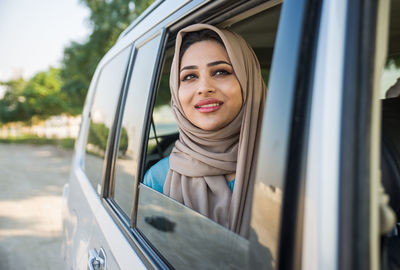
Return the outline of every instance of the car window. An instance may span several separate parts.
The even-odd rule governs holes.
[[[213,221],[166,196],[140,183],[137,208],[136,227],[161,257],[176,269],[201,268],[207,265],[211,268],[217,268],[240,269],[247,268],[249,243],[248,239],[232,232]],[[169,74],[174,47],[170,47],[166,49],[163,67],[160,76],[160,81],[156,96],[149,131],[149,137],[145,159],[145,171],[158,161],[169,156],[175,142],[179,136],[178,129],[170,108]],[[254,9],[252,15],[242,16],[238,15],[236,19],[232,18],[227,22],[221,22],[218,26],[230,29],[242,35],[253,48],[260,62],[263,78],[267,84],[278,24],[281,6],[275,4],[262,9]],[[266,196],[268,202],[269,194],[273,193],[274,203],[272,207],[277,214],[273,215],[272,228],[278,223],[282,197],[281,186],[274,188],[266,183],[267,187],[271,189],[270,193],[262,192],[256,195],[260,197]],[[278,230],[273,230],[270,234],[275,234],[266,245],[270,245],[275,255],[278,238]],[[271,254],[268,258],[269,265],[273,266]],[[260,213],[261,216],[265,214],[270,218],[270,213]],[[266,247],[260,247],[261,253]],[[172,39],[168,44],[174,43]]]
[[[152,82],[152,76],[158,53],[158,49],[162,35],[157,35],[156,37],[136,47],[136,54],[134,60],[133,70],[131,75],[128,89],[126,95],[126,100],[123,112],[122,122],[119,131],[119,143],[118,145],[115,166],[115,174],[114,181],[112,181],[111,196],[128,219],[131,216],[133,204],[134,185],[137,174],[137,166],[138,154],[140,151],[140,141],[144,115],[146,101],[148,97],[149,89]]]
[[[103,166],[108,139],[111,131],[117,105],[123,83],[123,79],[125,74],[130,54],[131,49],[129,46],[107,63],[102,69],[99,76],[90,113],[90,123],[86,147],[85,164],[85,172],[92,185],[99,194],[100,192],[100,185],[103,172]]]

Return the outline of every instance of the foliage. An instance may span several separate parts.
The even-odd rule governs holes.
[[[62,88],[62,92],[67,94],[67,101],[70,113],[77,114],[81,112],[84,101],[91,79],[100,60],[104,55],[113,45],[122,31],[142,12],[155,0],[116,0],[112,1],[106,0],[80,0],[91,10],[90,23],[92,28],[92,32],[87,42],[81,44],[74,42],[64,50],[64,56],[62,66],[62,76],[65,82]]]
[[[124,156],[128,147],[128,136],[127,131],[125,127],[122,127],[121,132],[119,144],[119,151],[122,152],[122,153]]]
[[[62,81],[60,75],[60,69],[51,68],[46,72],[41,72],[37,74],[30,80],[28,82],[23,92],[26,99],[26,103],[32,115],[36,115],[40,118],[46,118],[52,115],[56,115],[60,114],[66,110],[65,98],[64,94],[60,92]]]
[[[92,121],[91,121],[89,129],[88,139],[88,143],[98,147],[99,150],[105,151],[106,149],[108,137],[110,130],[104,123],[96,123]],[[128,137],[126,128],[122,127],[121,132],[119,145],[119,149],[124,155],[126,151],[128,146]]]
[[[6,86],[6,92],[2,100],[0,100],[0,122],[4,123],[14,121],[30,121],[34,115],[40,118],[45,118],[52,115],[60,114],[66,110],[65,95],[60,92],[62,81],[60,75],[60,69],[51,68],[47,71],[38,73],[27,82],[22,78],[11,80],[3,84]]]
[[[102,150],[105,151],[106,149],[108,136],[109,132],[109,128],[104,125],[106,124],[100,123],[96,123],[92,121],[91,121],[89,130],[88,139],[88,143],[98,147]]]
[[[0,100],[0,123],[8,122],[13,121],[26,120],[28,114],[27,109],[24,102],[23,92],[26,85],[26,81],[22,78],[18,78],[6,82],[0,83],[5,87],[6,91],[4,95],[3,99]]]

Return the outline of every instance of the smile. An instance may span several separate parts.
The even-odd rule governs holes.
[[[211,99],[206,99],[199,102],[194,106],[196,110],[200,111],[198,112],[207,113],[217,111],[223,104],[223,102],[213,98]]]

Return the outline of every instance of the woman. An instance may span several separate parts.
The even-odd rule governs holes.
[[[183,29],[177,34],[175,53],[171,68],[170,81],[172,110],[179,126],[180,137],[168,158],[162,160],[151,168],[145,175],[144,184],[149,186],[165,194],[208,217],[242,236],[247,234],[250,212],[250,195],[252,174],[255,161],[255,144],[259,134],[266,91],[257,59],[251,47],[236,33],[203,24],[196,24]]]

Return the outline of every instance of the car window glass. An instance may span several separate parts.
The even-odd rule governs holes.
[[[85,162],[85,171],[90,181],[97,192],[100,193],[100,186],[103,169],[103,165],[108,138],[112,126],[121,89],[131,49],[130,47],[125,49],[105,65],[101,71],[97,84],[94,99],[90,113],[90,123],[88,136],[87,140]]]
[[[140,140],[145,108],[149,90],[152,80],[152,75],[158,53],[158,47],[160,43],[161,35],[157,36],[137,49],[132,73],[127,94],[126,99],[120,132],[118,152],[115,169],[115,178],[113,192],[112,196],[114,200],[127,216],[130,218],[133,204],[134,185],[137,172],[137,168],[138,154],[140,150]]]
[[[242,269],[247,267],[247,261],[249,241],[187,207],[140,183],[139,190],[136,223],[137,228],[162,257],[176,269],[201,268],[208,264],[212,268]],[[168,81],[174,47],[166,50],[163,70],[160,76],[160,84],[156,96],[151,126],[149,132],[149,138],[145,166],[145,171],[157,162],[169,155],[174,145],[179,136],[176,124],[169,106],[170,97]],[[229,23],[229,28],[242,35],[253,48],[259,60],[264,80],[267,84],[272,59],[272,55],[280,13],[280,4],[236,23]],[[272,193],[277,193],[276,203],[270,208],[279,213],[281,205],[280,189],[276,188]],[[275,234],[268,244],[277,247],[278,235],[278,230],[272,230],[268,235]],[[271,221],[272,227],[279,221],[279,214],[273,216],[268,213],[266,218],[273,218],[277,220]],[[260,193],[258,197],[267,196],[267,202],[270,194]],[[180,256],[175,256],[178,249]],[[268,260],[272,260],[271,254]],[[159,191],[163,191],[161,186]]]

